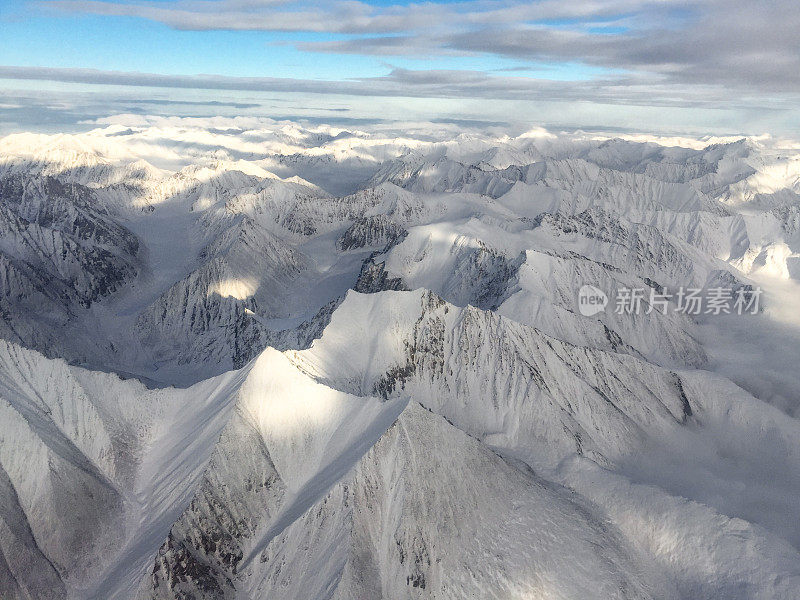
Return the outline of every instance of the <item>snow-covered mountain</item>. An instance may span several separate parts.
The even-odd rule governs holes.
[[[514,598],[736,600],[800,599],[800,317],[800,152],[795,144],[772,139],[636,140],[534,131],[516,137],[431,131],[423,136],[278,123],[207,127],[191,119],[179,125],[113,126],[76,135],[15,134],[0,140],[0,595],[9,599],[331,599]],[[680,310],[679,289],[710,295],[717,289],[760,305],[747,313]],[[585,311],[578,294],[586,286],[606,295],[606,307]],[[640,291],[638,311],[618,305],[621,289]]]

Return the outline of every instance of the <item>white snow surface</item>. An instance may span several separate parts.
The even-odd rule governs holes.
[[[800,146],[773,139],[616,138],[535,130],[517,137],[417,129],[402,135],[379,126],[357,130],[243,119],[121,119],[118,124],[77,135],[14,134],[0,140],[0,599],[226,600],[505,599],[800,600],[800,177]],[[613,293],[624,286],[650,290],[749,286],[762,288],[762,311],[752,315],[616,314]],[[608,309],[588,318],[578,311],[577,292],[586,283],[612,295]]]

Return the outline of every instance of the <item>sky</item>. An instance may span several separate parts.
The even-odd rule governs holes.
[[[182,0],[0,0],[0,133],[21,130],[80,130],[114,114],[177,116],[260,116],[345,124],[383,121],[424,120],[572,130],[585,129],[706,134],[800,135],[800,6],[796,0],[774,0],[762,3],[740,0],[537,0],[404,1]]]

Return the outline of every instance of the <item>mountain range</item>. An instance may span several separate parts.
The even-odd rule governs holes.
[[[13,134],[0,139],[0,594],[4,600],[251,600],[480,599],[771,600],[800,597],[800,144],[771,138],[628,138],[537,130],[518,135],[417,126],[405,132],[228,119],[164,119],[134,126],[115,124],[78,134]],[[679,295],[686,289],[746,298],[751,311],[681,311]],[[604,293],[608,305],[589,315],[579,305],[584,285]],[[639,290],[642,302],[633,310],[620,305],[620,291]]]

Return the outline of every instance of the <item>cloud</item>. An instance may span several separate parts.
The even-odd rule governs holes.
[[[669,28],[657,23],[616,36],[579,30],[517,25],[458,33],[441,40],[442,45],[455,51],[497,54],[521,59],[543,61],[579,61],[586,64],[621,69],[634,73],[656,76],[664,83],[686,86],[711,83],[751,92],[797,94],[800,90],[800,48],[796,33],[800,28],[800,14],[795,1],[777,0],[764,5],[738,0],[714,0],[698,4],[692,16]]]
[[[72,13],[87,13],[111,16],[133,16],[161,22],[177,29],[190,30],[249,30],[315,32],[361,34],[366,33],[429,32],[433,29],[445,30],[478,25],[504,25],[526,21],[579,20],[589,23],[605,20],[638,11],[645,11],[662,20],[671,9],[691,7],[689,0],[607,0],[600,2],[593,0],[521,2],[517,0],[475,0],[455,3],[415,2],[404,5],[376,5],[354,0],[319,2],[280,0],[251,1],[231,0],[180,0],[169,3],[146,1],[118,3],[105,0],[44,0],[41,5]]]
[[[624,71],[633,84],[653,87],[661,102],[683,99],[690,103],[712,86],[719,86],[750,102],[757,98],[795,103],[800,92],[800,49],[797,33],[800,28],[800,13],[795,0],[772,0],[766,4],[742,0],[611,0],[600,2],[595,0],[519,2],[515,0],[477,0],[453,3],[423,2],[388,6],[350,0],[321,3],[283,0],[179,0],[175,2],[112,2],[100,0],[52,0],[41,4],[64,12],[141,17],[184,30],[259,30],[279,32],[321,32],[344,35],[344,39],[296,42],[298,48],[305,51],[381,56],[432,56],[492,55],[539,63],[579,63],[614,72]],[[511,93],[519,84],[508,82]]]
[[[366,3],[355,1],[343,1],[323,3],[306,2],[256,1],[245,2],[234,0],[179,1],[166,5],[161,2],[116,3],[99,0],[56,0],[40,3],[44,6],[74,13],[86,13],[110,16],[138,17],[160,22],[179,30],[219,30],[250,31],[255,30],[289,32],[378,33],[423,29],[440,19],[444,22],[452,13],[451,9],[434,3],[414,4],[404,7],[389,7],[377,9]]]
[[[194,106],[221,107],[228,107],[240,109],[257,108],[261,106],[260,104],[211,100],[204,101],[184,100],[150,99],[131,99],[126,101],[128,104],[153,105],[171,105]]]
[[[496,76],[482,71],[466,70],[415,70],[396,68],[384,76],[335,81],[286,78],[252,77],[234,77],[219,75],[180,76],[145,73],[62,68],[0,66],[0,78],[143,87],[322,94],[380,97],[471,99],[475,98],[531,101],[589,101],[608,104],[634,104],[644,106],[718,106],[722,101],[729,107],[745,107],[749,105],[729,99],[726,88],[710,86],[699,86],[679,98],[671,97],[669,88],[656,80],[646,81],[628,77],[616,77],[583,81],[557,81],[526,77]],[[759,104],[766,111],[770,106]]]

